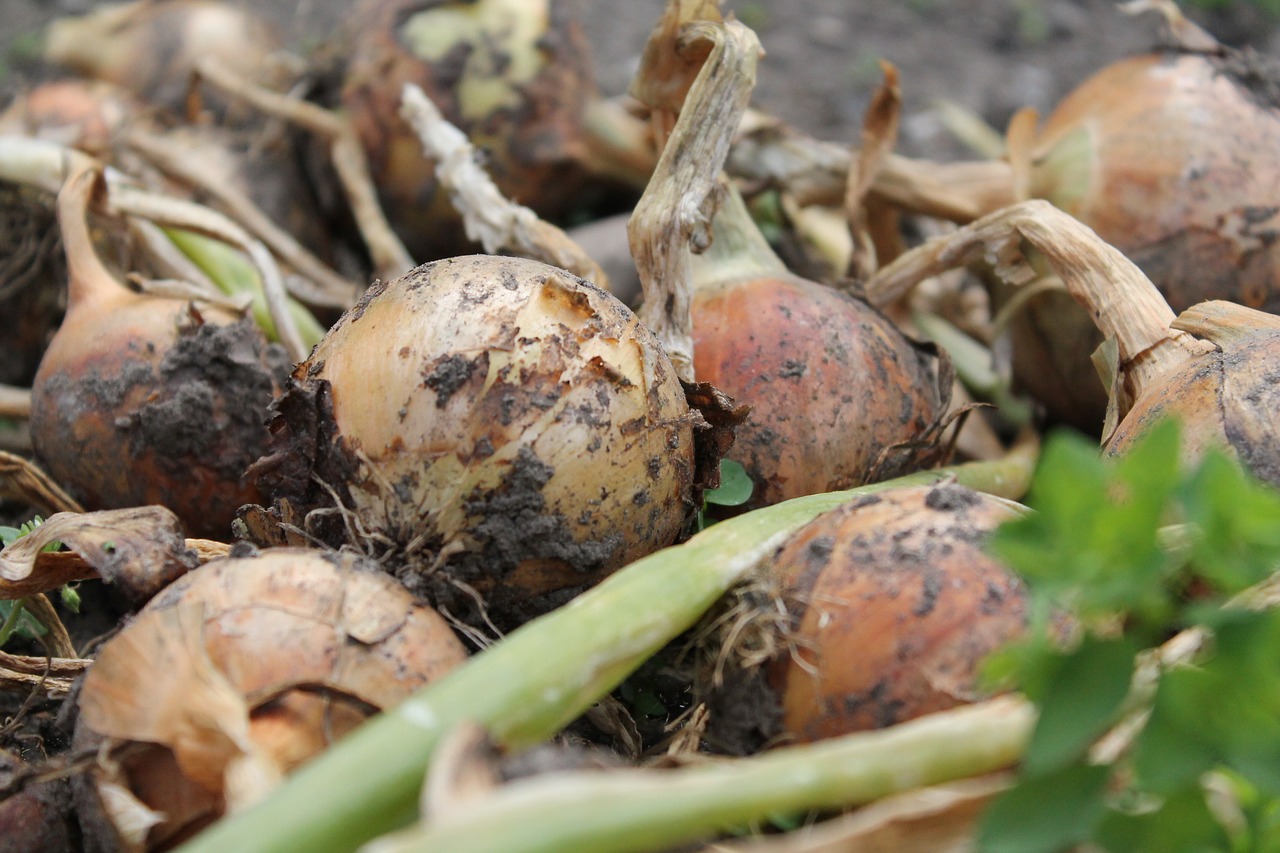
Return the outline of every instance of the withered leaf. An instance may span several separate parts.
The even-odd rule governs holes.
[[[169,509],[159,506],[140,507],[83,513],[60,512],[52,516],[29,534],[14,541],[0,553],[0,581],[40,583],[38,573],[49,572],[49,582],[44,583],[43,589],[50,589],[77,577],[91,577],[55,552],[42,552],[46,546],[57,543],[83,560],[99,578],[120,587],[132,600],[144,600],[198,564],[197,554],[187,547],[178,519]]]

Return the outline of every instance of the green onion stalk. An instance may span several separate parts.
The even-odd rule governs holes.
[[[710,607],[794,531],[818,515],[866,494],[899,486],[925,484],[951,478],[973,488],[1016,499],[1025,493],[1034,465],[1035,449],[1020,445],[1004,458],[941,468],[849,490],[802,497],[746,513],[710,527],[686,541],[636,561],[561,608],[528,623],[391,710],[376,717],[296,773],[261,802],[220,821],[179,849],[187,853],[222,853],[229,850],[290,853],[299,850],[349,851],[376,837],[414,822],[425,773],[441,740],[462,723],[477,723],[505,748],[518,749],[545,741],[599,700],[670,641],[692,626]]]

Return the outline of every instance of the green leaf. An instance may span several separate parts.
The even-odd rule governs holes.
[[[65,584],[60,589],[61,600],[64,606],[73,613],[80,613],[81,598],[76,588],[70,584]]]
[[[753,489],[753,482],[743,466],[736,461],[722,458],[719,464],[720,484],[717,488],[707,490],[704,494],[704,498],[707,503],[723,506],[740,506],[750,499]]]
[[[1119,709],[1129,690],[1137,650],[1132,642],[1124,640],[1108,640],[1086,637],[1074,650],[1065,654],[1041,700],[1042,708],[1024,759],[1024,771],[1032,775],[1042,775],[1082,759],[1087,749],[1115,720]]]
[[[1207,452],[1199,467],[1188,479],[1182,497],[1187,519],[1194,531],[1192,562],[1197,575],[1205,579],[1220,594],[1228,596],[1262,580],[1280,565],[1280,493],[1254,480],[1232,459],[1214,448]]]
[[[1113,810],[1108,812],[1098,826],[1095,840],[1111,853],[1134,853],[1138,851],[1178,851],[1188,853],[1230,850],[1230,842],[1223,827],[1209,807],[1202,789],[1195,787],[1180,792],[1166,799],[1156,808],[1127,813]]]
[[[984,813],[977,836],[977,849],[983,853],[1056,853],[1088,839],[1105,811],[1104,797],[1111,770],[1107,766],[1073,765],[1054,772],[1022,780],[995,800]]]

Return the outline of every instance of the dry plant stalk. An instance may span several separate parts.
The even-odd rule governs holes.
[[[6,418],[27,419],[30,414],[30,390],[6,385],[0,385],[0,417]]]
[[[870,195],[877,176],[883,170],[886,159],[896,146],[901,107],[901,97],[897,69],[889,62],[882,62],[883,82],[874,95],[864,118],[860,147],[854,150],[848,170],[844,206],[852,241],[853,249],[846,272],[850,278],[861,281],[870,276],[880,264],[899,253],[902,243],[896,211],[881,199]]]
[[[866,284],[867,299],[882,305],[895,301],[921,280],[981,259],[992,265],[999,276],[1013,284],[1025,283],[1036,275],[1027,258],[1042,256],[1074,297],[1090,312],[1104,337],[1115,341],[1118,352],[1117,374],[1113,397],[1117,418],[1122,419],[1141,395],[1153,387],[1162,377],[1213,346],[1171,326],[1176,315],[1144,274],[1118,250],[1103,241],[1088,227],[1044,201],[1031,200],[1004,208],[950,234],[926,243],[881,270]]]
[[[51,514],[59,512],[83,512],[84,508],[60,487],[57,482],[32,461],[12,453],[0,451],[0,496],[36,506]]]
[[[706,250],[711,238],[711,223],[723,195],[718,178],[754,85],[756,64],[762,52],[755,33],[737,21],[721,21],[715,3],[704,0],[673,0],[650,38],[632,92],[654,110],[653,119],[665,144],[651,179],[628,224],[628,236],[643,288],[642,322],[654,332],[683,380],[693,381],[692,302],[693,291],[690,254]],[[678,110],[668,135],[661,132]],[[696,77],[690,82],[687,76],[696,70]]]
[[[446,120],[438,108],[416,84],[406,83],[402,97],[401,114],[417,134],[427,156],[435,162],[436,178],[449,193],[454,207],[463,218],[468,238],[479,243],[492,255],[503,251],[563,268],[607,290],[611,290],[606,273],[585,251],[561,229],[543,220],[532,210],[506,198],[480,163],[475,148],[458,128]]]
[[[267,115],[285,119],[329,140],[331,158],[350,205],[352,214],[372,259],[377,277],[386,280],[394,279],[414,266],[413,260],[388,222],[378,201],[365,152],[353,126],[340,115],[297,98],[268,90],[242,77],[214,58],[210,57],[197,62],[198,76],[232,97],[240,98]]]

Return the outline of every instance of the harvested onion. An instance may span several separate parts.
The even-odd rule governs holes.
[[[258,554],[217,559],[173,582],[102,648],[85,678],[78,699],[77,745],[103,745],[105,758],[77,782],[78,809],[86,835],[103,849],[164,849],[188,837],[229,810],[244,807],[269,791],[286,775],[378,711],[394,705],[465,659],[465,650],[442,619],[361,557],[302,549],[269,549]],[[105,748],[131,745],[115,756]]]
[[[559,603],[607,573],[677,538],[695,501],[694,414],[665,354],[631,311],[610,295],[564,271],[536,261],[492,256],[465,256],[427,264],[392,282],[376,285],[333,327],[308,360],[299,365],[275,410],[273,452],[254,467],[265,494],[305,511],[340,501],[347,525],[331,512],[312,515],[312,523],[327,517],[338,523],[338,539],[398,555],[398,573],[413,589],[468,613],[468,587],[486,598],[489,608],[504,625]]]
[[[253,322],[216,307],[135,293],[116,281],[96,254],[85,217],[100,175],[88,168],[68,178],[57,202],[68,266],[69,302],[65,319],[42,358],[32,389],[31,431],[37,455],[52,476],[91,510],[161,503],[176,512],[190,536],[226,538],[238,506],[257,500],[257,491],[244,478],[244,470],[266,448],[267,434],[261,413],[278,388],[276,376],[282,374],[283,352],[268,344]]]
[[[769,563],[769,572],[783,585],[793,618],[795,655],[784,655],[769,668],[768,679],[780,695],[783,731],[799,740],[812,740],[858,730],[883,727],[981,698],[979,668],[986,655],[1022,633],[1027,623],[1027,594],[1018,576],[983,551],[984,538],[1001,523],[1017,516],[1006,501],[953,484],[896,489],[866,498],[819,517],[789,539]]]
[[[452,213],[447,195],[437,189],[432,161],[424,157],[416,134],[399,115],[401,95],[406,82],[418,84],[451,122],[488,153],[486,167],[504,195],[548,217],[580,201],[585,174],[573,162],[581,152],[584,109],[595,92],[586,41],[563,0],[485,0],[423,4],[407,0],[365,0],[354,8],[350,24],[353,34],[341,100],[367,150],[385,209],[412,253],[427,259],[454,253],[463,245],[460,221]]]

